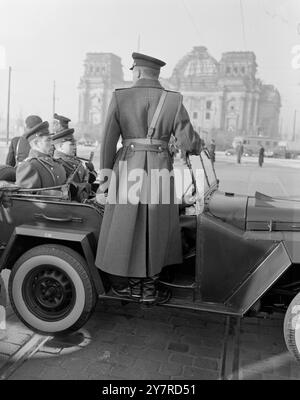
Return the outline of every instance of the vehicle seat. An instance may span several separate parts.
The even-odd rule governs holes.
[[[0,165],[0,181],[5,181],[12,182],[14,183],[16,179],[16,170],[14,167],[7,165]]]

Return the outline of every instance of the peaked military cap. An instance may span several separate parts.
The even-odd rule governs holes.
[[[49,125],[48,121],[41,122],[31,127],[26,128],[24,136],[28,141],[30,141],[37,137],[46,136],[50,135],[49,129]]]
[[[61,127],[64,128],[68,128],[68,124],[71,120],[68,118],[64,116],[60,115],[59,115],[56,113],[54,113],[53,118],[58,121]]]
[[[55,143],[63,142],[64,141],[74,140],[73,133],[74,133],[74,129],[69,127],[68,125],[71,120],[68,118],[64,116],[59,115],[55,113],[53,117],[58,123],[55,130],[54,134],[52,136],[52,141]]]
[[[56,122],[57,120],[57,124],[54,132],[52,136],[52,142],[57,143],[65,141],[74,140],[73,133],[74,133],[74,129],[73,128],[69,128],[69,125],[68,125],[71,120],[65,116],[59,115],[55,113],[53,117]]]
[[[160,68],[166,65],[166,63],[158,59],[141,53],[134,52],[133,51],[132,56],[134,60],[133,66],[129,69],[132,70],[136,66],[143,66],[155,69],[160,70]]]
[[[55,143],[57,143],[65,141],[74,141],[74,135],[73,137],[74,130],[73,128],[69,128],[57,132],[52,135],[52,141]]]

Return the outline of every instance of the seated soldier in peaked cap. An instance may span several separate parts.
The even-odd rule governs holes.
[[[52,158],[49,154],[51,147],[51,139],[49,129],[49,123],[46,121],[38,122],[33,126],[26,129],[25,136],[31,147],[28,158],[18,165],[16,172],[16,185],[25,188],[43,188],[59,186],[66,182],[66,174],[65,170],[61,164]]]
[[[96,173],[93,164],[90,162],[83,165],[81,161],[76,155],[76,141],[73,135],[74,133],[74,128],[69,128],[68,124],[71,120],[66,117],[54,114],[54,119],[59,122],[56,126],[55,132],[52,137],[52,140],[55,147],[54,158],[61,162],[64,167],[66,171],[67,179],[73,174],[75,175],[72,178],[72,182],[79,183],[85,183],[83,182],[93,183],[96,179]]]
[[[55,133],[60,130],[64,128],[64,129],[68,129],[69,127],[68,123],[72,120],[66,117],[61,115],[59,115],[56,113],[55,112],[53,116],[54,122],[54,133]]]

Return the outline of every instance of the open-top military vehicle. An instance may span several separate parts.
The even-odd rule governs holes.
[[[300,275],[299,271],[300,257],[300,201],[270,197],[256,192],[255,197],[218,191],[218,181],[208,153],[205,149],[200,156],[191,157],[192,169],[202,167],[204,182],[195,198],[195,202],[190,202],[181,208],[182,243],[185,257],[183,265],[167,266],[162,274],[160,284],[170,290],[172,295],[168,302],[160,305],[166,307],[177,307],[241,317],[252,312],[279,310],[285,312],[284,331],[287,347],[300,361]],[[23,322],[35,331],[52,334],[63,333],[80,328],[90,317],[97,300],[123,300],[114,295],[106,278],[95,266],[94,262],[104,206],[99,205],[95,199],[82,203],[71,201],[67,187],[56,191],[47,189],[31,191],[22,189],[13,194],[13,207],[0,210],[0,269],[10,269],[9,290],[10,301],[16,313]],[[197,186],[194,175],[191,180]]]

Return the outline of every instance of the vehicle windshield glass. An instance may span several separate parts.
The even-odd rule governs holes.
[[[98,170],[100,166],[100,162],[99,158],[100,154],[100,146],[98,142],[81,141],[77,141],[77,149],[76,153],[77,157],[81,159],[84,162],[88,162],[91,158],[95,169]]]
[[[209,153],[207,150],[205,150],[201,152],[201,158],[202,160],[205,177],[206,184],[205,187],[205,193],[210,187],[214,186],[217,183],[217,179]]]
[[[208,151],[205,150],[201,152],[201,156],[190,156],[190,159],[197,186],[197,190],[199,194],[204,194],[213,186],[217,183],[217,179],[213,167]]]

